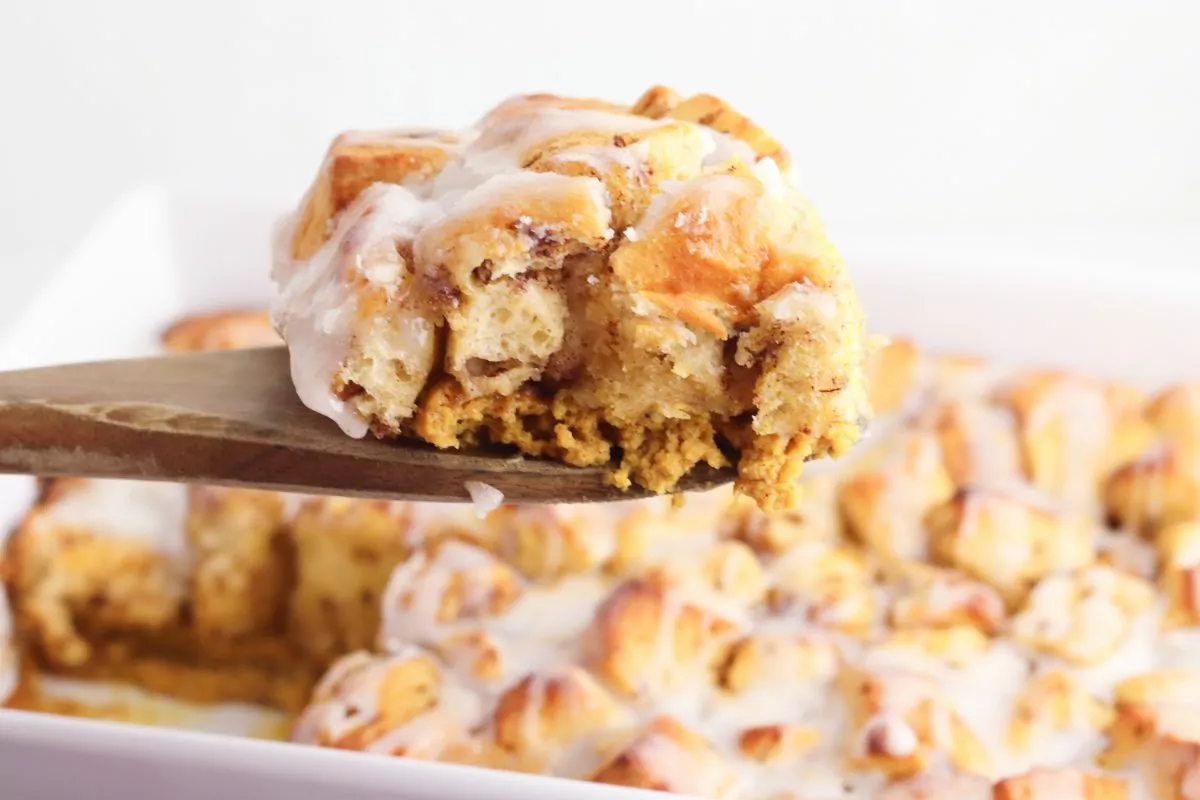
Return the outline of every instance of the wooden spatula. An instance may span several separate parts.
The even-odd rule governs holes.
[[[293,392],[286,349],[278,347],[77,364],[0,373],[0,473],[163,480],[364,497],[468,502],[467,481],[476,481],[498,488],[508,502],[571,502],[624,500],[647,496],[644,490],[619,491],[609,483],[603,468],[577,468],[546,460],[527,459],[504,452],[438,450],[418,442],[349,438],[330,420],[304,407]],[[680,491],[704,490],[733,480],[733,470],[696,469],[680,483]]]

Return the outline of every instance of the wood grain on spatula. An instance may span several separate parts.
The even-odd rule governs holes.
[[[646,496],[643,490],[620,491],[611,485],[603,468],[577,468],[550,461],[524,458],[504,452],[438,450],[417,441],[385,441],[349,438],[330,420],[306,408],[296,396],[291,382],[286,348],[278,347],[76,364],[0,373],[0,472],[52,476],[76,476],[165,480],[364,497],[453,501],[469,500],[464,482],[477,480],[497,488],[509,502],[570,502],[623,500]],[[731,470],[697,469],[680,483],[680,490],[705,490],[734,479]]]

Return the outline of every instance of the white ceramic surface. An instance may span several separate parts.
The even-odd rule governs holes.
[[[1200,303],[1200,273],[1152,272],[1112,259],[1065,260],[1010,250],[982,250],[968,241],[945,243],[937,250],[901,241],[842,242],[875,331],[909,335],[935,350],[982,353],[1008,361],[1077,368],[1152,384],[1182,377],[1200,378],[1200,336],[1196,334]],[[198,733],[0,711],[0,795],[6,799],[77,797],[250,797],[260,800],[336,797],[402,800],[558,800],[562,798],[663,797],[592,785]],[[248,207],[228,198],[184,197],[149,188],[130,194],[111,211],[43,293],[25,307],[0,345],[0,369],[150,352],[162,327],[187,311],[265,304],[271,290],[266,276],[268,229],[277,210]],[[0,477],[0,530],[9,528],[29,499],[31,480],[18,477]]]

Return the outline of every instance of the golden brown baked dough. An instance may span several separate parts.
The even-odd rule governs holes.
[[[902,441],[889,441],[888,446],[866,456],[854,476],[840,484],[838,498],[840,511],[847,531],[870,548],[872,552],[886,562],[923,559],[928,552],[928,535],[922,520],[928,511],[949,499],[955,488],[943,463],[943,451],[937,439],[929,431],[901,431]]]
[[[842,263],[810,206],[793,187],[783,146],[744,116],[710,94],[684,99],[657,87],[630,109],[606,102],[537,95],[508,100],[463,133],[352,133],[339,136],[279,246],[277,321],[291,351],[293,379],[303,402],[338,421],[350,435],[417,436],[445,449],[492,441],[579,466],[616,462],[614,484],[668,492],[695,464],[738,465],[737,489],[771,509],[795,504],[794,481],[805,459],[842,455],[855,442],[868,406],[863,374],[866,349],[861,310]],[[903,392],[906,354],[889,350],[885,392]]]
[[[716,798],[724,797],[736,784],[736,774],[732,768],[704,738],[670,717],[658,717],[637,732],[633,739],[591,777],[593,781],[613,785],[690,794],[701,794]]]
[[[1200,442],[1200,381],[1179,384],[1166,388],[1149,402],[1146,409],[1146,416],[1164,438],[1174,441],[1185,442]]]
[[[994,800],[1049,800],[1056,797],[1065,800],[1126,800],[1128,796],[1125,782],[1118,778],[1092,774],[1073,769],[1039,769],[1025,775],[1004,779],[996,785],[993,795]]]
[[[1138,457],[1126,463],[1110,474],[1104,488],[1104,503],[1113,522],[1149,535],[1176,523],[1200,520],[1200,445],[1189,440],[1174,440],[1168,439],[1148,449]]]
[[[994,800],[992,790],[991,782],[979,776],[952,772],[940,771],[926,773],[891,783],[878,794],[876,800]]]
[[[679,598],[669,589],[646,582],[630,581],[617,588],[599,608],[582,641],[582,657],[585,665],[618,691],[629,696],[652,695],[684,682],[702,679],[720,656],[722,640],[733,628],[732,623],[718,615]]]
[[[1017,700],[1008,732],[1008,743],[1014,751],[1024,753],[1047,742],[1048,738],[1056,734],[1066,734],[1105,730],[1112,724],[1114,716],[1111,704],[1093,697],[1068,670],[1053,669],[1032,677]]]
[[[413,523],[408,505],[335,498],[311,498],[301,503],[287,529],[294,557],[291,566],[294,576],[294,588],[287,606],[287,631],[298,647],[318,662],[326,664],[347,652],[374,647],[380,622],[383,593],[393,569],[410,554]]]
[[[1022,610],[1013,618],[1012,635],[1032,648],[1049,651],[1069,662],[1086,665],[1106,661],[1123,642],[1134,619],[1148,610],[1154,600],[1154,586],[1141,578],[1107,566],[1097,565],[1043,577],[1028,596]]]
[[[163,346],[170,352],[191,352],[234,349],[280,345],[283,341],[276,332],[268,314],[262,311],[224,311],[187,317],[172,324],[162,335]]]
[[[1024,477],[1016,422],[1009,410],[991,402],[984,402],[977,398],[960,398],[942,402],[930,412],[931,426],[941,448],[945,468],[953,484],[995,486],[1022,482]]]
[[[998,593],[986,583],[972,579],[955,570],[921,567],[908,567],[904,576],[898,583],[898,591],[889,610],[889,623],[898,629],[948,628],[964,625],[972,626],[985,634],[992,635],[1001,628],[1007,617],[1004,602]]]
[[[801,757],[819,742],[821,733],[815,728],[797,724],[775,724],[754,727],[745,730],[738,736],[738,748],[744,756],[760,763],[777,762],[783,760],[793,760]]]
[[[473,700],[442,672],[439,663],[427,654],[414,650],[386,657],[376,657],[361,651],[349,654],[338,661],[322,679],[314,693],[314,701],[299,719],[292,735],[292,741],[349,749],[356,749],[415,758],[436,759],[448,750],[469,740],[469,729],[479,712]]]
[[[921,771],[933,760],[948,759],[954,768],[985,775],[990,770],[990,759],[985,748],[955,709],[950,706],[935,680],[925,675],[901,669],[874,671],[846,668],[839,674],[838,684],[851,711],[850,735],[847,744],[849,760],[857,767],[881,771],[892,777],[906,777]]]
[[[869,350],[865,370],[870,406],[876,414],[884,414],[896,411],[903,405],[917,379],[916,372],[919,361],[920,351],[915,343],[908,339],[899,338],[885,340]]]
[[[1040,504],[1036,499],[1002,491],[966,488],[927,515],[926,522],[931,534],[934,557],[940,562],[957,568],[992,585],[1012,605],[1019,602],[1036,580],[1049,573],[1088,565],[1095,559],[1095,547],[1087,520],[1081,516]]]
[[[529,674],[498,698],[493,723],[494,738],[499,745],[528,759],[545,761],[569,748],[584,737],[619,722],[623,712],[613,699],[585,669],[571,667],[546,674]]]
[[[760,634],[745,637],[734,642],[718,667],[717,680],[722,689],[735,694],[754,688],[761,688],[776,683],[790,683],[798,681],[821,682],[831,680],[836,674],[840,660],[839,651],[832,641],[801,636],[792,636]]]
[[[1113,468],[1141,452],[1154,439],[1154,431],[1142,413],[1139,395],[1123,387],[1058,373],[1033,373],[1006,389],[1006,398],[1017,418],[1025,468],[1032,482],[1054,495],[1077,503],[1094,501],[1102,482]]]
[[[1200,626],[1200,521],[1172,525],[1158,532],[1156,543],[1160,561],[1160,588],[1167,600],[1167,609],[1163,625],[1170,627],[1191,627]]]

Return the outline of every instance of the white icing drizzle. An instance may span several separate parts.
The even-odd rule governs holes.
[[[361,279],[392,292],[400,291],[404,267],[397,248],[398,241],[411,241],[424,224],[440,215],[440,209],[422,200],[400,185],[377,184],[367,189],[338,216],[330,238],[312,258],[276,272],[284,276],[271,314],[276,326],[288,344],[293,381],[300,399],[307,407],[336,421],[346,434],[357,439],[367,434],[367,423],[332,392],[333,382],[346,355],[356,326],[356,282]],[[412,317],[412,336],[418,340],[431,334],[422,318]]]
[[[503,493],[488,484],[475,481],[467,481],[464,485],[473,503],[476,515],[480,519],[484,519],[503,503],[504,497]]]

